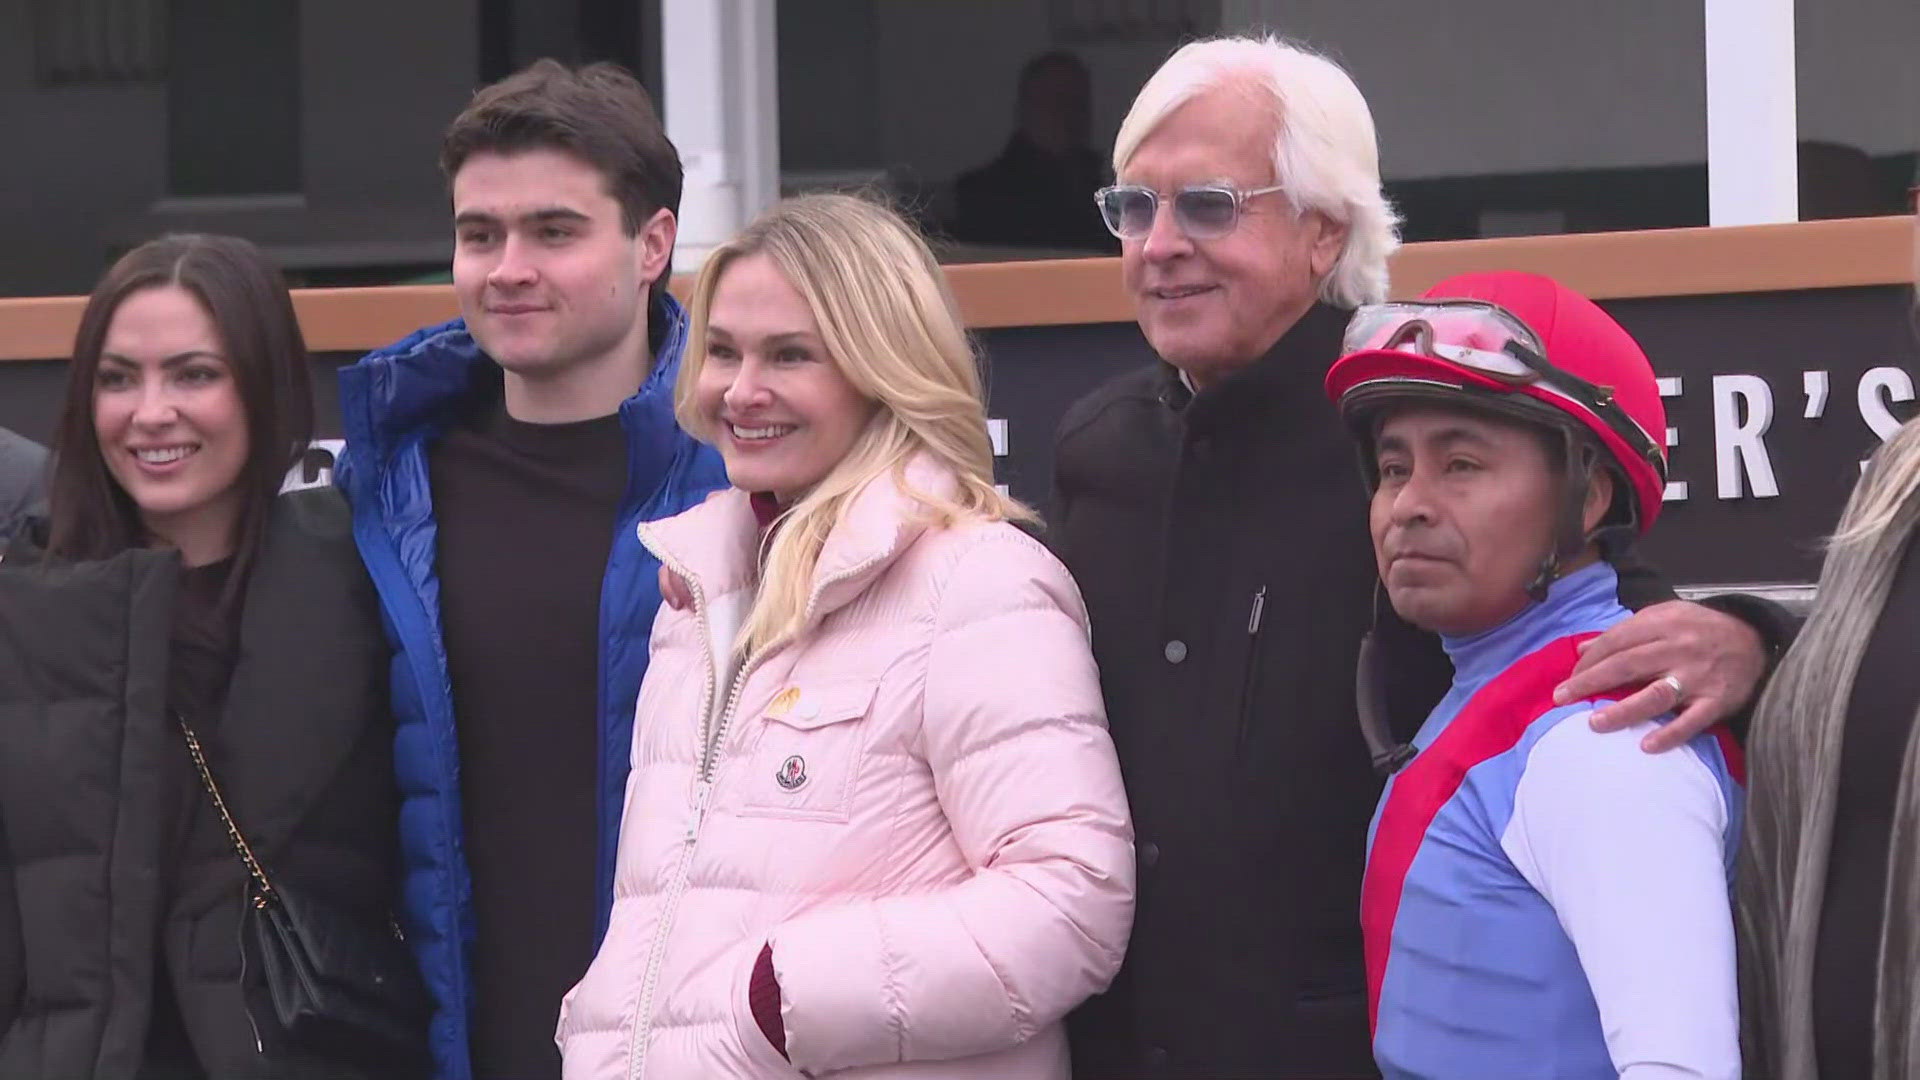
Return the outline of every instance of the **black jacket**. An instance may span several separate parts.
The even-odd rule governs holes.
[[[47,452],[36,443],[4,428],[0,428],[0,546],[8,540],[42,499],[47,461]]]
[[[342,1074],[275,1045],[257,970],[243,976],[238,937],[246,874],[194,773],[182,735],[164,712],[177,555],[136,549],[99,562],[48,565],[17,543],[0,569],[0,1076],[117,1079],[141,1074],[155,978],[166,979],[195,1053],[213,1078]],[[325,488],[280,498],[242,600],[238,651],[223,712],[200,733],[213,771],[242,830],[276,882],[384,919],[395,888],[396,799],[378,607],[351,540],[345,504]],[[263,1019],[264,1051],[256,1048],[252,1014]]]
[[[1320,388],[1350,313],[1317,304],[1263,359],[1194,397],[1164,363],[1117,378],[1070,409],[1057,438],[1053,542],[1085,593],[1110,721],[1136,823],[1140,881],[1136,921],[1126,962],[1113,988],[1070,1017],[1075,1076],[1089,1080],[1155,1076],[1216,1078],[1365,1076],[1373,1074],[1358,907],[1367,828],[1380,788],[1354,717],[1358,641],[1372,622],[1375,573],[1358,451]],[[1437,639],[1405,624],[1383,602],[1379,628],[1389,710],[1401,739],[1409,738],[1450,684],[1451,670]],[[1621,565],[1623,596],[1643,604],[1673,595],[1641,568]]]

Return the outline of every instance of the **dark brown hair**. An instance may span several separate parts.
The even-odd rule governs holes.
[[[622,207],[622,225],[631,237],[661,208],[678,215],[684,176],[677,150],[668,138],[646,89],[629,73],[613,63],[597,62],[574,70],[553,59],[541,59],[519,72],[480,90],[444,134],[439,165],[449,184],[468,159],[476,153],[508,154],[545,148],[569,153],[601,172],[609,193]],[[650,301],[658,301],[671,275],[664,272],[651,284]]]
[[[107,470],[94,423],[95,380],[113,314],[128,297],[146,289],[175,286],[193,295],[206,311],[217,332],[241,401],[249,442],[249,454],[238,480],[242,494],[229,596],[236,590],[262,541],[273,501],[291,467],[308,446],[313,422],[312,388],[306,349],[286,285],[278,269],[252,243],[231,236],[170,235],[142,245],[120,258],[97,284],[83,312],[74,345],[65,400],[54,438],[55,462],[49,494],[50,518],[48,557],[64,560],[98,560],[144,544],[147,535],[134,502]]]

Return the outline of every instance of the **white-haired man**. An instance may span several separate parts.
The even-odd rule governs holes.
[[[1362,637],[1373,626],[1385,707],[1405,739],[1446,690],[1452,675],[1438,643],[1374,604],[1375,577],[1353,443],[1320,391],[1353,307],[1384,298],[1396,220],[1381,192],[1372,117],[1356,86],[1334,63],[1281,41],[1237,38],[1192,43],[1173,55],[1140,92],[1115,142],[1116,185],[1097,196],[1108,225],[1123,242],[1123,276],[1144,335],[1164,363],[1119,377],[1072,407],[1057,437],[1053,538],[1089,603],[1109,714],[1136,820],[1141,895],[1128,960],[1111,992],[1083,1007],[1072,1023],[1078,1077],[1358,1077],[1372,1072],[1358,907],[1368,819],[1381,787],[1355,719],[1355,667]],[[1622,567],[1622,599],[1647,610],[1595,642],[1570,688],[1581,694],[1650,681],[1599,720],[1614,727],[1679,708],[1680,720],[1648,739],[1649,750],[1671,747],[1747,702],[1779,637],[1770,610],[1746,604],[1740,618],[1680,602],[1646,569]]]

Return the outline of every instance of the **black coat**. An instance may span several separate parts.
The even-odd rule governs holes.
[[[0,428],[0,546],[4,544],[23,523],[28,515],[42,499],[47,462],[47,452],[37,444],[5,428]]]
[[[1216,1078],[1364,1076],[1373,1074],[1358,909],[1366,830],[1380,790],[1354,715],[1357,645],[1371,623],[1376,576],[1357,448],[1320,388],[1350,313],[1317,304],[1264,358],[1194,397],[1164,363],[1122,376],[1076,404],[1063,421],[1057,444],[1053,542],[1085,593],[1111,726],[1132,803],[1140,876],[1136,921],[1125,965],[1113,988],[1070,1017],[1075,1075],[1089,1080],[1155,1076]],[[1436,637],[1416,631],[1384,605],[1379,627],[1388,705],[1400,738],[1409,738],[1449,685],[1452,672]],[[1621,566],[1624,593],[1644,604],[1673,595],[1640,567]]]
[[[120,1079],[141,1073],[155,978],[166,979],[195,1052],[213,1078],[340,1074],[275,1045],[257,968],[243,978],[238,932],[247,877],[191,765],[183,736],[165,713],[172,606],[180,562],[170,551],[132,550],[100,562],[46,565],[17,547],[0,569],[0,1076]],[[201,733],[211,768],[240,827],[276,882],[384,920],[395,889],[396,800],[385,680],[386,656],[376,602],[352,544],[346,505],[329,489],[280,498],[242,600],[237,654],[223,713]],[[263,1018],[264,1052],[256,1048],[253,1017]]]

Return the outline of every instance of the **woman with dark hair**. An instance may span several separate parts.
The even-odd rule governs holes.
[[[308,438],[313,409],[305,348],[283,279],[252,244],[228,237],[172,236],[138,247],[114,264],[90,297],[76,337],[45,519],[32,520],[0,558],[0,1076],[127,1078],[407,1075],[424,1037],[416,976],[390,929],[397,812],[379,611],[352,544],[346,507],[331,489],[278,494]]]

